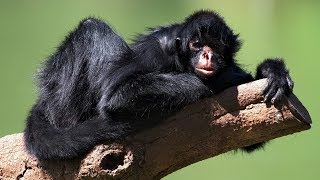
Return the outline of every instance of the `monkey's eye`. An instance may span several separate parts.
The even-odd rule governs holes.
[[[191,50],[195,50],[196,51],[201,50],[199,49],[203,46],[202,45],[199,41],[200,40],[197,40],[189,43],[189,47]]]

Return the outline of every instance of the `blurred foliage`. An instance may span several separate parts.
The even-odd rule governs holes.
[[[121,0],[113,2],[98,0],[71,0],[67,1],[57,0],[53,1],[43,0],[26,1],[10,0],[0,0],[0,137],[5,135],[22,131],[27,114],[36,99],[36,89],[33,79],[33,75],[46,57],[50,55],[67,34],[74,28],[81,19],[90,16],[102,18],[111,24],[129,43],[136,33],[143,32],[146,28],[181,21],[192,12],[199,9],[210,9],[215,10],[224,16],[227,22],[240,36],[243,41],[243,46],[237,56],[238,61],[248,70],[254,73],[255,66],[266,57],[284,57],[295,82],[294,92],[308,109],[314,121],[313,128],[309,131],[289,136],[272,141],[264,151],[260,151],[250,155],[239,153],[229,153],[197,163],[167,176],[165,179],[280,179],[300,180],[316,179],[320,177],[319,164],[320,164],[319,119],[320,118],[318,109],[320,87],[318,78],[320,77],[319,68],[320,64],[318,54],[320,38],[319,34],[320,30],[320,1],[312,0],[299,1],[279,0],[248,0],[238,1],[224,0],[173,1],[165,0],[160,1],[144,0],[129,1]]]

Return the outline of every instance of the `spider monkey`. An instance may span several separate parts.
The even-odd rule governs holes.
[[[39,85],[39,97],[28,115],[25,131],[25,139],[26,149],[40,159],[69,159],[84,154],[99,143],[118,140],[132,133],[145,128],[150,127],[187,105],[213,95],[229,87],[245,83],[262,78],[268,78],[268,84],[264,91],[265,101],[273,103],[278,102],[282,97],[291,93],[293,88],[293,83],[282,59],[266,59],[257,68],[255,77],[243,70],[236,62],[234,57],[241,44],[237,36],[217,13],[207,10],[200,10],[187,17],[183,22],[151,29],[148,34],[139,35],[133,43],[129,45],[103,21],[93,18],[89,18],[82,20],[76,29],[67,36],[56,51],[45,63],[38,73]],[[262,143],[243,148],[249,152],[262,146]]]

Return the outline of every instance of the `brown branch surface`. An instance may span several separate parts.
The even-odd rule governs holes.
[[[147,129],[135,135],[128,137],[122,142],[97,146],[85,157],[67,161],[60,161],[40,162],[25,151],[22,140],[23,134],[13,134],[0,139],[0,179],[89,179],[93,178],[100,179],[159,179],[172,172],[191,164],[207,158],[212,157],[231,150],[305,130],[310,129],[311,119],[307,111],[294,95],[284,99],[278,106],[262,103],[261,89],[266,85],[266,80],[264,79],[235,87],[230,88],[216,96],[186,107],[182,110],[153,128]]]

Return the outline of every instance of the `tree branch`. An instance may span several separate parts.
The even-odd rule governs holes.
[[[172,172],[191,164],[207,158],[212,157],[231,150],[305,130],[310,129],[311,119],[307,111],[294,95],[284,99],[278,106],[262,103],[261,89],[266,85],[266,80],[264,79],[235,87],[232,87],[217,95],[186,107],[182,110],[154,127],[143,131],[131,136],[127,137],[125,141],[97,146],[85,157],[67,161],[39,161],[26,152],[23,145],[23,133],[6,136],[0,139],[0,179],[17,179],[21,178],[30,179],[81,179],[86,178],[109,179],[159,179]]]

